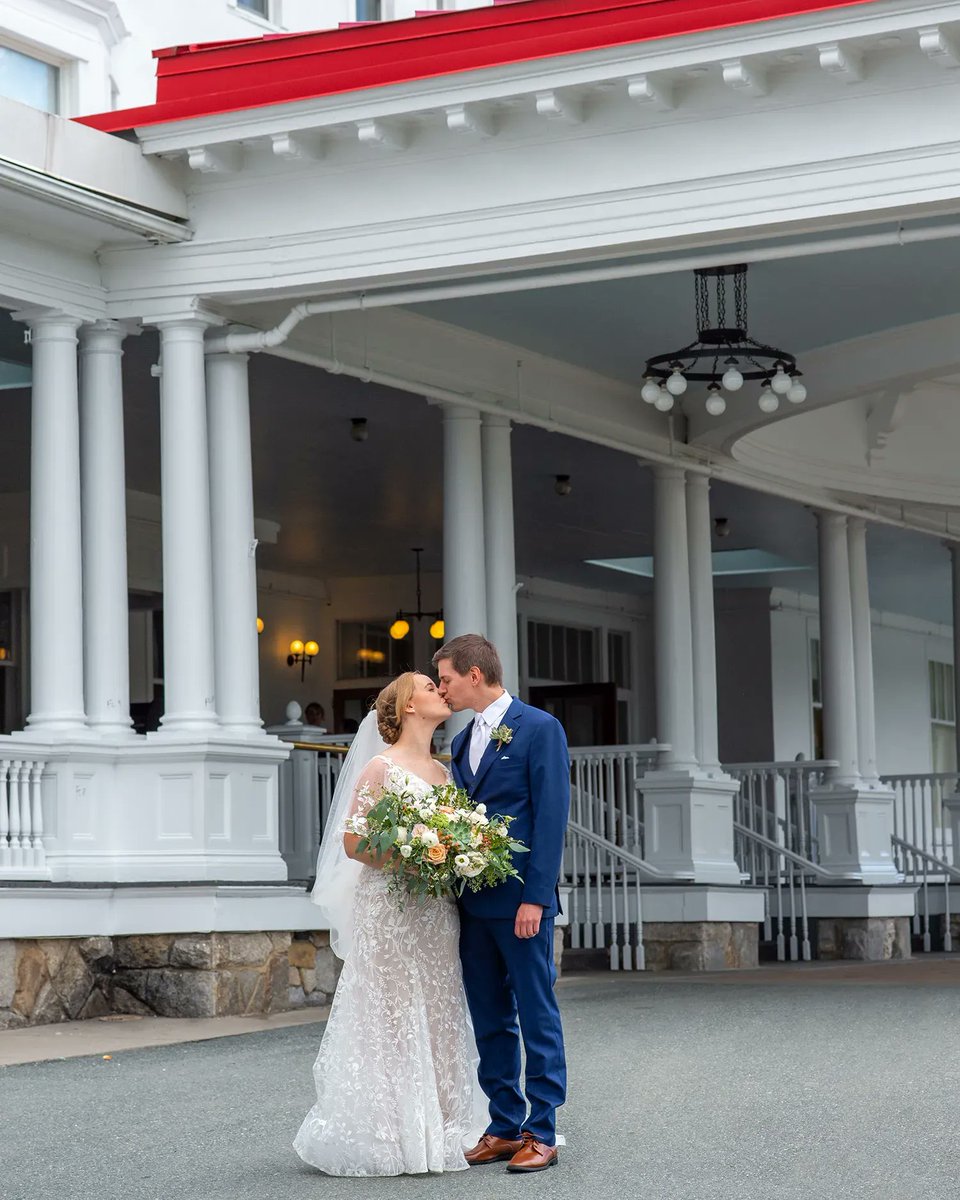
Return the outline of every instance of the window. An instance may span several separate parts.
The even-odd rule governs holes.
[[[609,681],[615,683],[619,689],[629,690],[631,686],[630,651],[630,636],[628,632],[610,630],[608,634]]]
[[[822,680],[821,657],[821,647],[819,638],[810,639],[810,664],[813,739],[813,756],[815,760],[822,760],[824,756]]]
[[[390,677],[413,667],[414,652],[412,631],[402,639],[396,641],[390,637],[388,631],[390,619],[373,621],[337,622],[338,648],[338,679],[357,679]]]
[[[0,46],[0,95],[23,103],[46,112],[55,113],[59,112],[60,72],[58,68],[42,60],[5,46]]]
[[[356,21],[380,21],[382,18],[382,5],[381,0],[357,0],[356,7]]]
[[[954,666],[949,663],[929,661],[929,672],[930,704],[932,737],[932,766],[935,773],[953,772],[957,768],[956,745],[956,718],[954,680]]]
[[[528,625],[528,654],[529,674],[531,678],[571,683],[595,682],[595,630],[564,626],[531,620]]]
[[[259,16],[265,19],[269,19],[270,14],[269,10],[270,0],[235,0],[236,6],[242,10]]]

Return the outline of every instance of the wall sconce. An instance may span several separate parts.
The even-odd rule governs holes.
[[[262,618],[258,616],[256,619],[256,624],[258,635],[264,632],[265,624]]]
[[[299,639],[294,639],[290,644],[287,659],[287,666],[301,665],[301,682],[305,679],[305,667],[310,664],[319,651],[318,643],[312,640],[305,642]]]

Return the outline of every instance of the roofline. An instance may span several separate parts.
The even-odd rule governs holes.
[[[212,115],[260,108],[449,75],[757,23],[849,7],[867,7],[878,0],[525,0],[488,8],[434,14],[429,21],[418,18],[320,32],[273,34],[254,39],[170,48],[158,52],[158,99],[156,104],[77,118],[81,123],[111,133]]]

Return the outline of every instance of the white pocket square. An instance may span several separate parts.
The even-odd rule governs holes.
[[[503,757],[502,755],[500,761],[507,761],[510,757],[505,755]]]

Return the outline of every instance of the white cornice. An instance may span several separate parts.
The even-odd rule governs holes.
[[[115,0],[46,0],[47,6],[57,9],[66,14],[74,14],[91,24],[96,26],[108,47],[118,44],[129,32]]]
[[[960,24],[960,2],[911,3],[900,0],[874,0],[860,5],[819,11],[794,17],[658,39],[647,42],[426,78],[400,84],[138,127],[137,134],[147,154],[175,154],[227,142],[248,141],[309,130],[356,138],[357,126],[376,119],[399,122],[435,117],[437,125],[447,125],[449,109],[472,110],[485,137],[494,131],[488,118],[491,109],[527,100],[536,107],[537,97],[552,95],[562,108],[579,107],[586,96],[619,94],[637,106],[636,77],[643,76],[651,95],[670,96],[666,108],[679,107],[673,88],[692,69],[738,63],[745,78],[785,69],[781,56],[815,50],[808,67],[823,81],[819,49],[827,44],[842,54],[851,41],[857,44],[847,52],[851,60],[872,43],[902,34],[909,51],[922,58],[920,31],[942,30],[944,41],[950,41],[950,25]],[[462,137],[463,122],[448,127]],[[556,108],[555,104],[544,111],[548,117]]]

